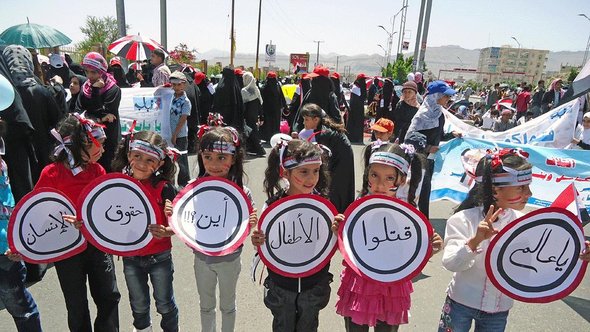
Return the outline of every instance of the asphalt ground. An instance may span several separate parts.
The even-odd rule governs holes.
[[[516,302],[509,315],[507,331],[590,331],[590,278],[587,273],[578,288],[566,298],[546,304],[532,304]],[[411,315],[409,324],[401,326],[399,331],[436,331],[442,305],[445,298],[445,290],[453,274],[441,267],[441,253],[432,258],[419,276],[414,279]],[[242,268],[237,287],[237,314],[236,331],[270,331],[272,318],[270,311],[263,304],[263,286],[258,283],[253,283],[250,278],[251,259],[254,253],[253,246],[247,242],[242,253]],[[174,290],[180,313],[180,331],[200,331],[200,323],[198,297],[193,268],[193,253],[187,246],[175,238],[173,242],[173,257],[175,269],[174,280]],[[45,331],[67,331],[67,313],[55,271],[52,267],[42,281],[30,287],[41,314],[42,325]],[[335,304],[338,297],[336,292],[340,283],[338,278],[342,268],[342,256],[337,252],[331,262],[331,271],[335,277],[332,286],[332,293],[330,302],[326,308],[320,312],[320,324],[319,331],[344,331],[343,318],[335,313]],[[266,167],[266,158],[249,159],[245,165],[245,170],[248,175],[247,185],[252,191],[256,205],[259,209],[266,200],[262,189],[263,171]],[[132,318],[127,290],[124,280],[122,260],[115,258],[118,285],[121,295],[119,310],[121,331],[133,331]],[[431,222],[436,231],[443,237],[446,219],[452,214],[453,203],[443,201],[431,203]],[[10,315],[4,310],[0,310],[0,332],[16,331]],[[360,164],[361,144],[353,146],[357,163],[356,189],[359,189],[361,184]],[[152,319],[154,331],[158,331],[160,318],[156,312],[152,301]],[[196,157],[192,155],[189,159],[193,172],[196,164]],[[91,315],[95,318],[95,308],[89,295]],[[585,227],[585,234],[590,234],[590,225]],[[221,326],[220,317],[218,313],[218,330]]]

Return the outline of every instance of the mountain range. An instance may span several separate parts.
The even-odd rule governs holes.
[[[467,49],[454,45],[426,48],[425,62],[428,70],[437,78],[440,70],[458,68],[476,69],[481,49]],[[360,54],[351,56],[332,53],[324,54],[320,53],[320,63],[342,73],[349,65],[352,76],[362,72],[368,75],[377,75],[384,63],[384,56],[380,54]],[[582,63],[585,51],[560,51],[558,52],[549,52],[545,71],[552,72],[558,72],[561,65],[578,66]],[[224,65],[229,64],[229,52],[214,49],[198,54],[197,58],[208,60],[210,65],[220,61]],[[234,65],[254,68],[255,62],[255,55],[251,53],[237,53],[234,59]],[[284,53],[276,52],[276,61],[272,66],[284,69],[289,69],[289,55]],[[264,62],[264,51],[261,51],[259,62],[260,67],[268,66],[268,63]],[[310,53],[310,63],[314,65],[316,58],[316,53]],[[413,54],[405,52],[405,56]]]

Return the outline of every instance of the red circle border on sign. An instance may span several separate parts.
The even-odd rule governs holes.
[[[14,244],[12,237],[16,220],[16,216],[23,204],[31,198],[39,193],[49,192],[60,195],[69,203],[74,207],[74,213],[77,210],[75,204],[62,192],[54,188],[48,187],[43,187],[35,189],[24,196],[15,207],[13,210],[9,221],[7,239],[10,250],[14,253],[18,253]],[[31,259],[21,254],[25,262],[36,264],[48,264],[66,259],[76,255],[84,251],[87,247],[86,238],[82,236],[83,242],[81,246],[65,253],[52,259],[44,260],[39,260]]]
[[[506,233],[511,229],[517,226],[521,221],[533,216],[544,213],[562,213],[568,216],[581,231],[583,235],[583,229],[578,217],[566,209],[553,207],[546,207],[531,212],[515,220],[507,225],[491,240],[486,252],[485,263],[486,274],[494,286],[504,294],[515,300],[528,303],[549,303],[564,298],[575,290],[581,282],[585,274],[588,263],[584,260],[578,274],[569,287],[558,293],[549,296],[534,298],[529,298],[514,294],[502,287],[492,272],[491,263],[491,251],[497,243],[502,235]],[[581,244],[584,248],[584,243]]]
[[[147,198],[149,203],[152,207],[156,219],[156,223],[161,223],[162,216],[161,209],[158,205],[156,199],[146,190],[141,182],[133,178],[122,173],[108,173],[97,178],[84,187],[78,199],[78,205],[76,209],[77,216],[80,220],[82,216],[82,205],[86,198],[96,186],[107,180],[118,179],[129,181],[137,185]],[[109,254],[127,257],[138,255],[148,246],[153,243],[154,239],[153,234],[151,240],[143,248],[129,251],[121,251],[108,248],[98,243],[92,236],[86,228],[84,220],[82,220],[82,226],[80,230],[86,239],[90,243],[101,251]]]
[[[190,183],[181,190],[174,199],[173,206],[186,194],[194,188],[207,181],[218,181],[223,182],[237,189],[244,199],[247,204],[249,215],[253,212],[252,203],[242,188],[241,188],[234,182],[222,177],[206,176],[208,177],[201,177]],[[179,235],[180,231],[175,228],[174,223],[169,221],[169,224],[175,233],[186,245],[195,250],[209,256],[224,256],[235,252],[243,243],[247,238],[250,232],[250,226],[248,222],[244,234],[241,235],[234,245],[224,250],[211,252],[212,251],[207,251],[192,245],[192,243],[185,241],[183,236]]]
[[[328,264],[335,253],[338,245],[334,245],[327,257],[321,262],[313,268],[305,272],[299,273],[289,273],[281,270],[270,262],[264,255],[260,246],[256,248],[260,258],[267,267],[274,272],[285,277],[296,278],[301,278],[310,276],[318,272]],[[276,201],[266,208],[259,219],[257,228],[260,232],[262,223],[267,214],[281,204],[297,199],[303,199],[301,198],[311,199],[320,202],[326,206],[335,216],[338,212],[333,204],[327,199],[318,195],[310,194],[300,194],[296,195],[291,195]]]
[[[386,282],[375,280],[362,272],[353,262],[346,250],[344,246],[343,234],[344,226],[347,221],[349,215],[359,206],[365,202],[374,198],[388,200],[394,203],[402,205],[405,209],[410,209],[420,217],[420,219],[426,226],[429,242],[433,235],[434,231],[428,219],[424,215],[424,214],[410,204],[401,200],[384,195],[368,195],[354,201],[344,212],[345,220],[339,225],[338,234],[338,248],[348,266],[358,275],[369,280],[386,285],[399,282],[410,280],[419,275],[431,257],[432,251],[432,246],[429,244],[426,254],[424,258],[416,270],[401,279],[396,281]]]

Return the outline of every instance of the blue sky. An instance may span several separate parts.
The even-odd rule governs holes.
[[[590,30],[590,21],[576,14],[585,12],[590,18],[590,0],[434,0],[427,46],[457,45],[470,49],[506,45],[518,46],[511,36],[517,37],[523,48],[536,48],[554,51],[574,51],[585,50]],[[402,0],[263,0],[260,52],[271,39],[277,46],[277,52],[284,53],[316,52],[315,40],[323,40],[320,53],[332,52],[346,55],[384,53],[376,44],[386,46],[387,34],[376,25],[391,27],[391,18],[401,7]],[[212,49],[229,50],[229,41],[231,0],[168,0],[168,48],[183,42],[201,53]],[[15,24],[26,23],[27,15],[31,22],[49,25],[63,32],[76,42],[83,39],[80,29],[87,15],[102,16],[116,16],[115,0],[90,1],[86,0],[1,0],[0,31]],[[128,33],[140,33],[156,40],[160,40],[159,9],[160,0],[125,0],[126,21],[131,27]],[[237,41],[237,51],[241,53],[255,53],[258,0],[236,0],[236,13],[235,26]],[[410,50],[413,50],[421,0],[410,0],[407,15],[405,40],[410,40]],[[400,15],[397,16],[395,31],[399,30]],[[397,33],[393,43],[394,50],[397,45]]]

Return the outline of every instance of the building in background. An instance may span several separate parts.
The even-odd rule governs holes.
[[[491,84],[498,82],[514,81],[519,82],[523,81],[534,84],[541,79],[546,66],[548,50],[541,50],[521,48],[516,48],[508,46],[490,47],[481,49],[478,64],[478,80]]]

